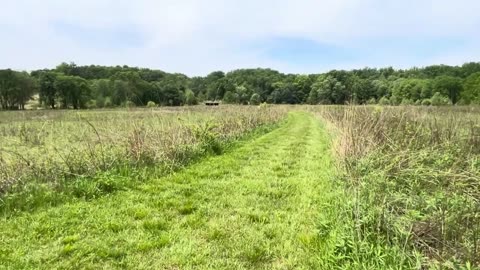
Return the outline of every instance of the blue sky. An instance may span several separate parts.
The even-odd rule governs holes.
[[[141,0],[134,1],[120,0],[88,0],[78,1],[56,0],[18,0],[3,3],[0,12],[0,68],[11,68],[22,70],[53,67],[64,61],[85,65],[91,64],[140,66],[193,75],[204,75],[215,70],[227,71],[239,68],[267,67],[293,73],[318,73],[333,69],[344,69],[392,66],[398,68],[436,64],[447,64],[456,65],[471,61],[480,61],[480,17],[477,13],[480,8],[480,0],[408,0],[400,1],[378,0]]]

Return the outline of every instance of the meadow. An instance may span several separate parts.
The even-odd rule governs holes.
[[[176,108],[96,110],[92,111],[46,110],[14,112],[0,112],[0,193],[2,197],[0,209],[7,212],[30,209],[42,205],[50,205],[72,196],[88,198],[111,192],[134,183],[130,178],[148,178],[147,174],[159,175],[173,171],[207,154],[220,154],[225,144],[241,137],[259,127],[273,125],[286,115],[285,108],[227,106],[217,109],[197,106]]]
[[[45,110],[0,113],[0,231],[0,269],[102,268],[169,269],[477,269],[480,263],[480,108],[464,106],[427,107],[409,106],[222,106],[215,108],[200,106],[146,109],[142,108],[79,111]]]
[[[391,107],[369,106],[348,107],[344,106],[327,106],[310,108],[321,118],[329,123],[331,132],[336,135],[334,151],[344,174],[344,185],[352,196],[352,217],[356,231],[354,235],[356,241],[368,245],[372,243],[398,246],[405,250],[418,252],[436,267],[455,269],[480,264],[480,109],[476,107]]]

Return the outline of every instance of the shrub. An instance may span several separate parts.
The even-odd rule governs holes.
[[[442,95],[438,92],[437,92],[432,96],[431,101],[431,105],[436,106],[440,106],[447,105],[451,104],[451,101],[446,97]]]
[[[390,100],[386,97],[385,96],[381,98],[378,103],[380,105],[390,105]]]
[[[135,104],[135,103],[129,100],[130,101],[125,102],[125,107],[130,108],[137,106]]]
[[[193,91],[191,90],[187,90],[185,94],[185,104],[190,105],[195,105],[197,104],[197,100]]]
[[[253,105],[259,105],[261,102],[261,98],[259,94],[256,93],[252,95],[250,99],[250,104]]]
[[[405,99],[402,99],[401,105],[405,106],[409,105],[413,105],[414,104],[413,100],[407,98],[403,98]]]
[[[112,101],[110,97],[106,97],[104,102],[103,107],[108,108],[113,106],[113,105]]]
[[[392,105],[397,106],[401,104],[402,100],[400,97],[396,96],[392,96],[390,99],[390,105]]]
[[[366,104],[371,105],[373,105],[377,103],[375,98],[373,98],[369,99],[366,103]]]
[[[423,101],[422,99],[421,105],[426,106],[430,106],[432,104],[430,99],[424,99]]]
[[[147,107],[149,108],[153,108],[156,107],[156,103],[152,101],[150,101],[147,103]]]
[[[270,107],[270,105],[268,103],[264,102],[260,104],[259,107],[261,109],[266,109]]]
[[[355,244],[368,246],[373,245],[403,246],[407,253],[401,256],[413,257],[417,251],[422,251],[426,263],[422,269],[443,269],[436,267],[428,267],[428,264],[454,262],[459,265],[472,265],[476,267],[452,267],[452,269],[476,269],[480,264],[479,250],[480,238],[480,215],[478,203],[480,199],[479,165],[480,145],[479,131],[480,121],[478,109],[457,107],[441,108],[404,107],[396,108],[349,107],[321,107],[320,116],[338,128],[340,134],[334,144],[336,154],[346,171],[345,185],[353,198],[353,218],[358,234],[354,240]],[[444,105],[448,100],[437,96]],[[430,104],[430,99],[421,102]]]
[[[93,109],[97,108],[97,101],[92,99],[93,100],[89,100],[86,104],[86,108],[89,109]]]

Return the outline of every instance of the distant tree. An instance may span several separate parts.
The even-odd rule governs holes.
[[[462,79],[455,77],[443,75],[436,78],[435,79],[433,85],[433,91],[447,97],[451,100],[454,105],[458,100],[462,91],[463,86],[462,85]]]
[[[305,75],[296,75],[295,78],[293,85],[295,90],[294,94],[298,103],[303,103],[307,102],[308,97],[311,92],[312,79],[309,76]]]
[[[224,96],[223,100],[225,103],[230,104],[238,103],[238,100],[236,94],[232,93],[231,91],[227,91]]]
[[[330,103],[337,104],[342,104],[346,102],[348,97],[348,93],[345,86],[339,81],[334,77],[330,75],[326,77],[320,76],[315,82],[312,86],[312,89],[317,91],[318,95],[318,100],[322,103],[326,104]]]
[[[406,98],[402,99],[402,100],[400,104],[401,105],[403,106],[414,105],[415,102],[413,100]]]
[[[128,100],[140,106],[145,106],[150,101],[163,105],[181,105],[191,103],[192,95],[187,89],[191,90],[197,101],[221,99],[226,103],[248,104],[256,93],[262,101],[279,104],[285,103],[292,104],[304,103],[341,104],[351,103],[362,104],[375,102],[394,105],[409,103],[422,104],[427,99],[430,103],[435,92],[457,104],[480,103],[477,85],[480,71],[480,63],[467,63],[461,66],[438,65],[402,70],[396,70],[390,67],[378,69],[372,68],[354,69],[349,71],[341,70],[332,70],[323,74],[298,75],[294,74],[284,74],[271,69],[240,69],[225,73],[218,71],[213,72],[204,77],[196,77],[190,78],[182,74],[125,66],[78,66],[74,63],[62,63],[52,70],[41,70],[33,71],[29,74],[6,70],[0,71],[0,104],[1,108],[18,109],[24,107],[31,93],[37,92],[36,84],[40,94],[40,102],[46,107],[54,108],[60,103],[63,107],[80,108],[87,106],[103,107],[125,105]],[[78,89],[68,90],[65,86],[78,84],[66,80],[64,76],[86,80],[87,85],[77,99]]]
[[[185,94],[185,104],[190,105],[195,105],[197,104],[197,100],[193,91],[191,90],[187,90]]]
[[[476,104],[480,104],[480,72],[476,72],[478,73],[471,74],[465,81],[463,87],[463,92],[461,93],[461,97],[464,103],[468,104],[472,103]]]
[[[124,103],[131,98],[131,91],[128,82],[121,80],[114,80],[113,82],[112,97],[112,103],[115,105],[120,105]]]
[[[376,104],[377,103],[375,98],[372,97],[372,98],[367,101],[366,104],[371,105]]]
[[[383,96],[378,102],[379,105],[385,105],[383,106],[387,105],[391,105],[390,101],[387,97]]]
[[[77,76],[60,75],[56,77],[55,86],[58,95],[64,108],[71,106],[75,109],[85,108],[88,100],[90,100],[90,89],[88,84],[86,80],[82,78]]]
[[[17,72],[16,77],[17,91],[15,95],[15,102],[17,105],[19,109],[25,109],[25,106],[28,101],[31,100],[34,93],[38,92],[38,84],[37,80],[29,75],[28,73],[24,72]]]
[[[148,101],[147,103],[147,107],[149,108],[153,108],[156,107],[156,103],[152,101]]]
[[[439,92],[436,92],[432,97],[430,100],[431,101],[431,105],[435,106],[439,106],[446,105],[450,104],[451,102],[447,97],[443,95]]]
[[[387,80],[383,79],[382,80],[378,79],[372,81],[372,90],[374,93],[373,97],[380,98],[389,94],[389,83]]]
[[[364,79],[358,76],[351,76],[348,80],[348,82],[350,89],[349,93],[351,93],[351,101],[355,104],[361,104],[366,103],[367,100],[372,97],[375,97],[376,91],[371,81],[367,79]]]
[[[261,98],[259,94],[258,93],[254,93],[251,97],[250,100],[250,104],[253,105],[259,105],[261,102]]]
[[[237,86],[235,89],[237,102],[240,104],[244,104],[244,105],[248,104],[251,95],[249,91],[246,87],[242,85],[243,86]]]
[[[35,79],[25,72],[18,72],[8,69],[6,70],[0,70],[0,108],[5,109],[25,109],[25,105],[28,100],[30,100],[33,95],[37,90],[37,83]]]
[[[424,99],[423,101],[422,99],[421,105],[425,106],[429,106],[433,104],[432,103],[430,99]]]
[[[0,70],[0,104],[2,109],[13,109],[15,106],[14,99],[15,101],[15,92],[17,91],[17,87],[16,76],[15,71],[14,71],[10,69],[5,69],[7,70]]]
[[[55,109],[56,102],[57,96],[58,98],[57,91],[57,90],[55,86],[55,82],[57,77],[57,73],[46,71],[40,73],[39,80],[39,90],[40,102],[46,106],[50,107],[51,109]]]
[[[211,73],[205,78],[207,87],[207,99],[211,100],[215,100],[218,98],[222,97],[224,93],[223,84],[221,84],[225,82],[221,80],[225,77],[225,74],[221,71],[216,71]]]
[[[319,103],[318,94],[317,90],[313,89],[312,88],[308,96],[307,101],[308,104],[314,105]]]

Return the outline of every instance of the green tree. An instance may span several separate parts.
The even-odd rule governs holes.
[[[320,103],[327,104],[343,104],[347,99],[348,93],[345,86],[339,81],[334,77],[329,75],[325,77],[323,76],[318,77],[318,78],[312,86],[312,89],[317,91],[318,95],[318,99]]]
[[[88,84],[86,80],[82,78],[77,76],[60,75],[56,77],[55,86],[58,95],[64,108],[71,106],[75,109],[85,108],[88,100],[90,100],[90,89]]]
[[[235,88],[236,98],[238,103],[246,105],[248,103],[251,96],[250,92],[248,90],[245,86],[241,85],[242,86],[238,86]]]
[[[227,91],[224,96],[223,101],[228,104],[231,104],[238,103],[238,99],[236,95],[237,94],[232,93],[231,91]]]
[[[31,100],[34,93],[38,92],[38,84],[37,80],[29,75],[28,73],[24,72],[20,72],[16,74],[17,87],[17,91],[15,95],[15,102],[17,105],[19,109],[25,109],[25,106],[28,101]]]
[[[126,102],[130,97],[130,90],[128,82],[121,80],[114,80],[113,82],[112,97],[112,103],[117,106],[122,104]]]
[[[152,101],[148,101],[147,103],[147,107],[149,108],[153,108],[156,107],[156,103]]]
[[[185,104],[190,105],[195,105],[197,104],[197,100],[193,91],[191,90],[187,90],[185,94]]]
[[[40,102],[46,106],[48,106],[52,109],[55,109],[57,94],[57,90],[55,87],[55,83],[57,75],[57,73],[45,71],[47,72],[42,72],[39,77]]]
[[[312,82],[311,78],[307,75],[296,75],[293,85],[295,90],[294,94],[298,103],[305,103],[308,98],[310,92],[311,94],[311,88]]]
[[[318,96],[317,90],[313,89],[312,89],[309,94],[307,99],[307,103],[313,105],[318,104],[319,101]]]
[[[472,74],[468,77],[467,78],[464,83],[463,88],[464,89],[461,95],[462,100],[467,104],[473,103],[474,104],[480,104],[480,72],[479,72]]]
[[[378,103],[379,105],[383,105],[384,106],[389,105],[391,104],[389,99],[387,97],[383,96],[382,99],[381,97]]]
[[[455,104],[458,100],[462,91],[463,85],[462,87],[462,82],[461,78],[443,75],[436,78],[435,79],[433,85],[433,91],[447,97]]]
[[[447,97],[443,95],[439,92],[436,92],[432,97],[430,100],[431,101],[431,105],[435,106],[439,106],[446,105],[450,104],[451,102]]]
[[[253,105],[259,105],[261,102],[261,98],[259,94],[258,93],[254,93],[251,97],[250,100],[250,104]]]
[[[25,72],[18,72],[8,69],[6,70],[0,70],[0,108],[5,109],[25,109],[25,105],[28,100],[30,100],[33,95],[37,90],[37,83],[35,79]]]

